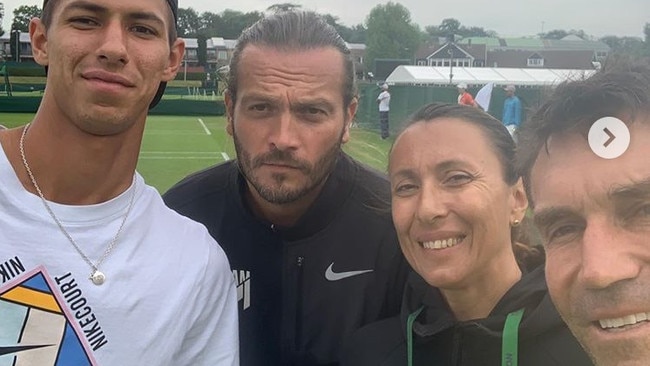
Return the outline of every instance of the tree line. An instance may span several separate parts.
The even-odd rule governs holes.
[[[439,25],[429,25],[422,29],[412,21],[409,10],[401,4],[389,1],[385,4],[376,5],[367,16],[364,23],[348,26],[341,23],[338,17],[330,14],[321,14],[327,22],[337,30],[344,40],[350,43],[362,43],[366,45],[366,52],[364,60],[367,69],[372,69],[375,58],[392,58],[413,59],[420,46],[432,38],[471,37],[498,37],[497,32],[480,27],[462,25],[457,19],[451,18],[444,19]],[[269,13],[298,9],[301,5],[290,3],[279,3],[270,6],[264,11],[243,12],[227,9],[219,13],[206,11],[199,14],[194,8],[179,8],[177,30],[180,37],[197,39],[199,47],[197,51],[200,64],[206,64],[206,40],[211,37],[221,37],[225,39],[237,39],[242,31]],[[650,56],[650,22],[644,25],[644,38],[632,37],[605,36],[598,39],[587,34],[582,30],[552,30],[535,36],[545,39],[560,39],[572,34],[586,40],[598,40],[608,45],[614,54],[622,53],[637,56]],[[24,5],[14,9],[11,27],[11,54],[15,56],[15,30],[27,33],[30,18],[40,16],[41,7]],[[0,24],[4,16],[4,6],[0,1]],[[0,27],[0,36],[5,32]]]

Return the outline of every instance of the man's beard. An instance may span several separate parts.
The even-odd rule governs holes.
[[[255,189],[262,198],[268,202],[275,204],[286,204],[294,202],[309,194],[325,181],[334,168],[341,149],[341,139],[344,132],[343,130],[338,139],[320,158],[314,165],[302,159],[295,158],[289,151],[274,150],[254,158],[244,149],[234,132],[233,136],[239,168],[246,179]],[[282,185],[287,178],[286,174],[278,173],[272,175],[274,183],[265,185],[255,174],[255,169],[269,163],[279,163],[300,170],[307,179],[304,185],[291,189]]]

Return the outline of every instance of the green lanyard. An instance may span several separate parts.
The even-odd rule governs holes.
[[[508,314],[504,326],[502,341],[502,366],[518,366],[518,329],[525,310],[523,308],[519,310]],[[417,310],[409,315],[407,319],[407,358],[408,366],[413,366],[413,324],[420,313],[424,310],[424,305]]]
[[[518,329],[525,310],[523,308],[519,310],[508,314],[504,326],[502,338],[502,366],[518,366]]]
[[[424,310],[424,306],[421,306],[419,309],[409,315],[407,319],[407,352],[408,366],[413,366],[413,330],[412,332],[413,325],[418,315]]]

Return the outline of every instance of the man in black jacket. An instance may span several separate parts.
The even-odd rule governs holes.
[[[353,62],[346,44],[335,30],[313,12],[287,12],[264,18],[241,35],[231,62],[228,88],[225,98],[228,119],[227,130],[233,137],[238,159],[215,166],[186,178],[164,195],[167,204],[179,212],[205,224],[227,253],[239,287],[241,365],[337,365],[340,345],[350,333],[364,324],[397,314],[408,267],[400,252],[390,215],[389,184],[384,176],[361,165],[342,152],[341,145],[349,140],[349,128],[357,108]]]

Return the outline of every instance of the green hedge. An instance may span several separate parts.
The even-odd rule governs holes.
[[[223,100],[208,101],[181,99],[175,99],[167,100],[163,99],[155,108],[149,112],[153,115],[172,115],[195,116],[208,116],[212,115],[221,116],[225,114],[225,106]],[[41,97],[29,96],[31,97],[12,97],[0,96],[0,111],[8,113],[35,113],[41,101]]]
[[[187,73],[186,76],[181,68],[175,78],[175,80],[185,80],[198,81],[202,81],[206,79],[206,74],[205,72],[201,73]]]
[[[45,77],[45,71],[43,67],[39,66],[7,66],[7,70],[10,76],[32,76]]]

